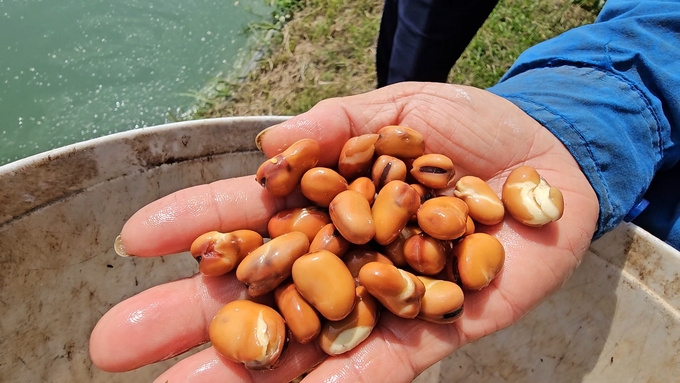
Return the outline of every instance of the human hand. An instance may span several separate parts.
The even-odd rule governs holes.
[[[461,346],[513,324],[562,285],[577,267],[594,233],[598,216],[598,200],[593,190],[570,153],[550,132],[509,102],[484,90],[447,84],[402,83],[361,95],[323,101],[309,111],[266,131],[259,137],[262,149],[269,158],[301,138],[312,138],[320,143],[322,156],[318,166],[329,166],[336,162],[343,143],[352,136],[376,131],[385,125],[406,125],[419,131],[425,136],[426,152],[444,153],[456,164],[456,179],[469,173],[485,179],[498,194],[508,173],[518,165],[530,165],[563,193],[565,203],[564,214],[560,220],[537,229],[525,226],[508,217],[499,225],[477,228],[498,237],[506,249],[506,260],[500,275],[486,288],[478,292],[466,291],[464,315],[454,324],[438,325],[419,320],[405,320],[383,311],[378,325],[361,345],[342,355],[329,358],[315,345],[300,345],[292,341],[277,370],[251,371],[220,357],[211,346],[181,361],[158,378],[157,382],[214,382],[221,381],[286,382],[317,365],[304,381],[353,382],[383,381],[409,382],[422,371]],[[214,314],[226,303],[245,296],[245,287],[231,273],[221,277],[205,277],[200,274],[153,288],[121,302],[104,315],[93,331],[90,343],[90,354],[96,366],[108,371],[127,371],[176,355],[208,341],[207,329]],[[284,198],[271,198],[252,177],[224,180],[183,190],[154,202],[137,212],[124,226],[120,236],[127,252],[141,257],[165,255],[187,250],[196,237],[211,230],[226,232],[246,228],[265,233],[268,218],[281,209],[305,205],[303,197],[297,193]]]

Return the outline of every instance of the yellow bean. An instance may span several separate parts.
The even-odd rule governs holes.
[[[278,197],[286,196],[294,190],[298,185],[304,173],[315,166],[318,162],[320,155],[320,148],[316,141],[309,139],[303,139],[294,143],[280,154],[263,162],[256,173],[256,181],[261,185],[272,195]]]
[[[301,257],[293,264],[292,277],[296,287],[300,294],[327,319],[335,321],[343,319],[351,312],[355,302],[355,286],[354,279],[342,260],[329,251],[321,250]]]
[[[246,368],[259,370],[272,368],[279,359],[284,349],[286,338],[286,330],[284,320],[277,311],[267,306],[247,300],[237,300],[227,304],[215,315],[209,327],[209,338],[217,352],[230,361],[244,364]]]
[[[309,241],[306,234],[297,231],[284,234],[273,239],[254,250],[246,256],[236,269],[236,278],[248,286],[248,293],[253,297],[262,295],[274,290],[280,283],[290,276],[293,263],[301,256],[307,253],[309,248]]]

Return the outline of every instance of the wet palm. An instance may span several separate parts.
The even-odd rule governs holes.
[[[480,229],[496,236],[506,247],[506,262],[502,273],[484,290],[466,295],[464,316],[453,325],[436,325],[418,320],[405,320],[386,314],[381,317],[380,324],[361,346],[341,356],[326,359],[306,378],[312,381],[354,382],[373,381],[409,382],[421,371],[461,346],[512,324],[561,286],[572,274],[589,244],[596,225],[598,204],[594,191],[565,147],[547,130],[509,102],[483,90],[446,84],[405,83],[361,95],[324,101],[309,111],[267,131],[258,138],[266,156],[272,156],[300,138],[314,138],[322,147],[321,165],[331,165],[337,160],[342,144],[352,136],[376,131],[386,125],[405,125],[422,132],[426,140],[426,151],[445,154],[456,164],[456,178],[472,173],[486,180],[498,194],[509,170],[524,164],[533,166],[564,195],[565,211],[562,219],[539,229],[529,228],[507,218],[502,224]],[[91,340],[91,356],[98,367],[113,371],[130,370],[177,354],[207,341],[207,329],[212,316],[227,302],[244,296],[244,287],[231,275],[215,278],[197,276],[159,286],[120,303],[103,317],[93,332]],[[131,217],[120,235],[127,251],[137,256],[156,256],[187,250],[194,238],[210,230],[229,231],[245,228],[264,231],[269,216],[282,209],[303,204],[300,194],[278,199],[270,198],[251,177],[217,182],[184,190],[150,204]],[[158,381],[230,381],[285,382],[320,362],[325,357],[317,346],[302,346],[293,342],[280,367],[274,371],[254,372],[220,358],[211,347],[183,360],[160,377]]]

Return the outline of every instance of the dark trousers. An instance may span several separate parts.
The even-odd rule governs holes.
[[[446,82],[450,70],[494,8],[498,0],[385,0],[377,46],[376,67],[379,87],[402,81]]]

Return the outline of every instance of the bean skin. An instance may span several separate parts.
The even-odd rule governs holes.
[[[360,271],[358,276],[360,284],[368,290],[370,294],[380,301],[384,307],[394,314],[403,318],[412,319],[416,317],[420,310],[422,298],[425,292],[425,286],[415,275],[391,265],[379,262],[370,262],[363,266]]]
[[[328,320],[336,321],[345,318],[351,311],[355,303],[355,284],[354,279],[342,260],[329,251],[323,250],[301,256],[294,264],[292,270],[292,278],[299,293]]]
[[[377,132],[379,137],[375,143],[375,152],[379,155],[389,155],[403,159],[416,158],[423,155],[425,146],[422,134],[415,130],[404,126],[399,126],[393,125],[383,127]]]
[[[248,293],[253,297],[262,295],[272,291],[281,283],[291,275],[292,266],[297,259],[308,252],[309,242],[307,235],[301,232],[290,232],[272,239],[247,255],[236,270],[236,278],[248,286]]]
[[[375,241],[382,245],[386,245],[395,240],[405,226],[418,210],[420,206],[420,197],[415,189],[408,184],[402,181],[394,180],[385,185],[379,192],[371,209],[373,219],[375,226]]]
[[[199,264],[199,270],[203,275],[210,276],[217,276],[225,274],[236,268],[245,257],[251,252],[263,244],[263,237],[258,233],[251,230],[238,230],[228,233],[222,233],[215,231],[208,232],[200,236],[192,243],[190,251]]]
[[[378,138],[378,134],[366,134],[350,138],[343,146],[338,162],[338,173],[344,177],[348,181],[362,176],[366,176],[370,171],[372,164],[375,151],[374,145]]]
[[[514,218],[525,225],[535,227],[540,227],[548,223],[558,220],[563,215],[564,203],[562,194],[559,189],[550,186],[545,179],[542,178],[536,170],[528,166],[520,166],[512,171],[508,176],[503,187],[502,196],[502,200],[505,207],[508,212]]]
[[[410,174],[421,184],[434,189],[441,189],[447,187],[452,181],[455,174],[453,162],[446,156],[439,154],[425,154],[415,159],[412,165],[412,168]]]
[[[212,345],[220,355],[231,361],[244,364],[247,369],[261,370],[273,368],[283,352],[286,341],[286,330],[284,320],[278,312],[270,307],[247,300],[237,300],[227,304],[215,315],[209,327],[209,337]]]
[[[449,196],[440,196],[428,200],[422,204],[417,213],[417,221],[422,230],[433,237],[442,240],[452,240],[460,237],[465,234],[468,212],[468,208],[466,204],[458,198]]]
[[[375,298],[371,296],[363,286],[356,287],[356,301],[353,309],[349,315],[340,321],[328,321],[324,323],[320,338],[320,344],[323,351],[332,356],[342,354],[353,349],[366,339],[370,334],[377,323],[379,315],[379,305]]]
[[[345,239],[337,230],[334,224],[329,223],[320,230],[311,242],[309,250],[310,253],[322,250],[328,250],[340,257],[342,257],[348,250],[350,246],[350,242]]]
[[[314,309],[299,293],[293,283],[289,282],[281,285],[277,287],[274,294],[277,307],[285,320],[287,326],[295,340],[302,344],[308,343],[317,337],[321,330],[321,323],[317,313]]]
[[[431,322],[441,324],[449,324],[454,322],[460,318],[463,314],[464,294],[462,289],[455,283],[448,281],[435,279],[422,276],[418,276],[425,286],[425,293],[421,302],[421,309],[419,313],[418,318]]]
[[[412,236],[422,232],[422,229],[416,226],[407,225],[392,242],[387,245],[383,247],[383,251],[386,256],[398,267],[403,267],[408,264],[406,260],[404,255],[403,248],[405,241]]]
[[[375,197],[376,193],[376,189],[375,185],[371,179],[367,177],[360,177],[352,181],[348,187],[349,190],[353,190],[358,192],[365,196],[369,204],[373,204]]]
[[[306,234],[310,243],[320,230],[326,225],[331,222],[329,214],[317,206],[308,206],[310,207],[293,208],[282,210],[271,217],[268,223],[268,230],[270,238],[274,238],[289,232],[296,231],[302,232]]]
[[[393,180],[398,180],[403,181],[406,179],[407,169],[404,161],[392,156],[384,155],[380,155],[376,160],[373,165],[371,172],[371,178],[375,185],[377,191],[381,190],[384,185]]]
[[[348,188],[348,184],[344,177],[332,169],[321,167],[316,167],[305,172],[301,180],[300,185],[302,194],[308,199],[317,205],[323,207],[327,207],[335,196]]]
[[[501,200],[487,183],[479,177],[471,176],[464,176],[456,183],[454,191],[454,196],[462,199],[467,205],[469,209],[469,214],[475,221],[484,225],[494,225],[500,223],[504,217],[505,209]]]
[[[320,149],[318,143],[311,139],[303,139],[294,143],[288,148],[278,155],[263,162],[256,172],[256,181],[266,189],[272,196],[281,197],[288,195],[298,186],[303,175],[306,171],[314,167],[318,162],[320,155]]]
[[[369,203],[361,193],[351,190],[346,190],[335,197],[329,206],[329,212],[331,220],[342,236],[350,242],[356,244],[366,244],[374,237],[376,230]]]
[[[505,259],[505,252],[501,243],[494,237],[485,233],[476,233],[465,237],[455,246],[452,252],[453,256],[457,258],[457,267],[460,279],[463,286],[468,289],[475,290],[480,290],[488,286],[501,270]]]
[[[404,243],[404,256],[408,264],[418,273],[426,275],[436,275],[442,271],[446,263],[447,257],[446,249],[440,240],[433,238],[425,233],[421,233],[408,238]]]
[[[345,264],[355,280],[355,284],[359,285],[358,275],[361,268],[366,264],[370,262],[380,262],[392,265],[393,263],[388,257],[374,250],[360,249],[355,249],[346,254],[344,258]]]

